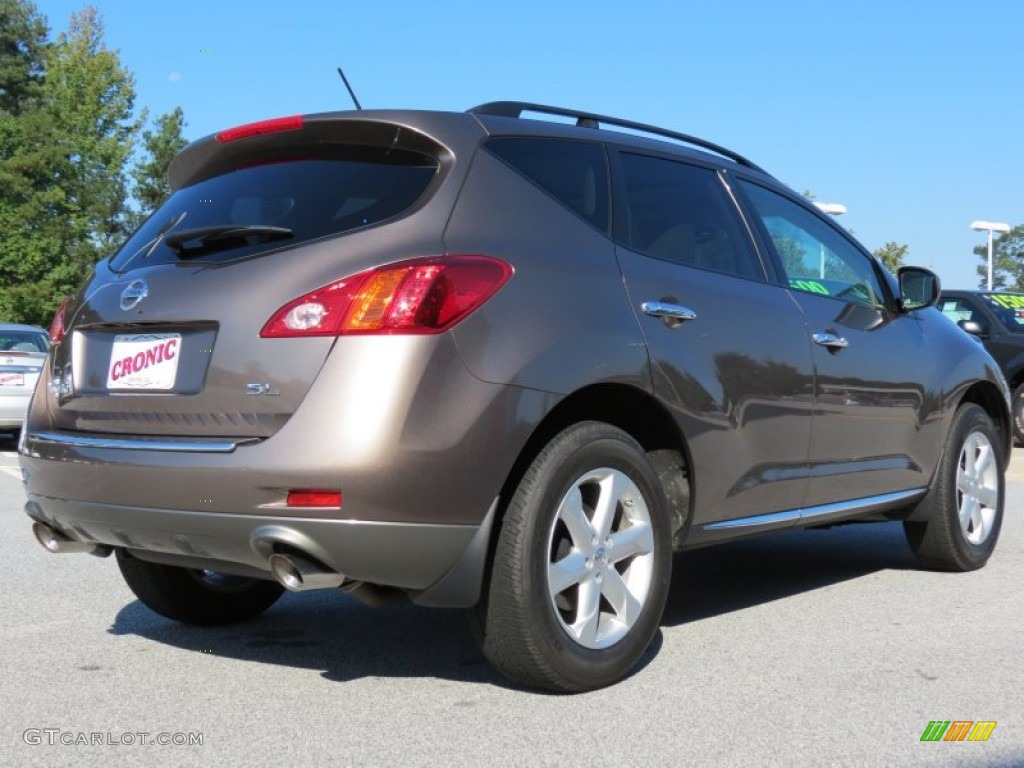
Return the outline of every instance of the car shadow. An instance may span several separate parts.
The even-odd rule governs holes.
[[[511,687],[486,661],[472,637],[462,610],[424,608],[408,604],[371,608],[340,592],[317,591],[306,593],[287,593],[266,613],[250,622],[213,628],[187,626],[160,617],[135,600],[119,610],[109,631],[113,635],[134,635],[174,647],[246,661],[317,670],[327,680],[342,682],[369,677],[421,677]],[[685,553],[675,557],[673,582],[662,626],[675,626],[766,603],[885,569],[914,567],[914,561],[897,526],[883,524],[846,527],[824,531],[787,532]],[[639,671],[656,657],[664,639],[660,630],[633,673]]]
[[[681,553],[675,557],[672,583],[662,625],[671,626],[701,620],[804,593],[883,570],[915,569],[920,567],[906,542],[901,522],[841,525],[830,528],[785,531]]]
[[[371,608],[337,591],[316,591],[305,593],[286,593],[266,614],[247,622],[217,627],[197,627],[180,624],[161,617],[136,600],[119,611],[109,632],[116,635],[135,635],[183,649],[247,661],[319,670],[325,679],[341,682],[367,677],[433,677],[460,681],[504,685],[503,678],[490,667],[473,639],[462,611],[424,608],[408,604]]]

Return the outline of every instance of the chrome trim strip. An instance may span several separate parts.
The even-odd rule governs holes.
[[[106,449],[214,453],[231,453],[240,445],[254,442],[258,442],[258,438],[196,440],[192,438],[175,439],[165,438],[129,438],[98,437],[48,432],[31,432],[26,439],[26,445],[35,442],[79,448],[97,448]]]
[[[928,491],[927,487],[840,502],[837,502],[804,509],[797,509],[712,523],[701,526],[702,530],[712,531],[773,525],[789,522],[808,521],[829,517],[839,517],[856,513],[915,499]]]

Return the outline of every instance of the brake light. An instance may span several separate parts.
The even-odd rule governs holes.
[[[341,491],[300,489],[288,490],[286,503],[287,507],[325,507],[340,508],[342,504],[342,496]]]
[[[261,337],[280,337],[373,334],[434,334],[447,330],[478,308],[499,290],[512,275],[512,267],[493,257],[474,255],[458,255],[405,261],[369,270],[324,286],[293,300],[278,309],[261,330]]]
[[[264,134],[297,130],[302,129],[304,120],[302,115],[270,119],[246,124],[218,132],[215,137],[218,142],[225,143],[236,140]]]
[[[56,311],[48,330],[49,337],[52,344],[57,344],[62,340],[65,334],[65,317],[68,306],[74,298],[73,294],[67,294],[63,298]]]

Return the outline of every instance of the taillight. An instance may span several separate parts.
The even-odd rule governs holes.
[[[261,330],[260,337],[279,337],[372,334],[431,334],[445,331],[475,310],[496,293],[512,275],[512,268],[503,261],[487,256],[459,255],[405,261],[369,270],[324,286],[291,301],[278,309]]]
[[[235,127],[218,132],[215,137],[218,142],[225,143],[244,138],[271,133],[298,130],[303,127],[303,116],[299,115],[264,120]]]
[[[57,309],[49,327],[48,331],[51,343],[56,344],[62,340],[65,334],[65,317],[68,306],[74,298],[73,294],[66,294]]]

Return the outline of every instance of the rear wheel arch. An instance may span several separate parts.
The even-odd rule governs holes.
[[[555,436],[571,425],[584,421],[603,422],[619,428],[634,438],[644,448],[661,476],[667,466],[677,463],[688,476],[692,461],[687,444],[669,412],[651,395],[633,386],[618,384],[597,384],[578,390],[564,398],[543,418],[520,451],[500,491],[503,506],[515,491],[526,470],[534,459]],[[692,494],[687,494],[686,500],[678,498],[679,488],[665,488],[670,505],[682,505],[683,519],[675,521],[680,533],[684,532],[690,518],[689,499]],[[500,528],[500,518],[494,528]]]
[[[668,411],[649,394],[632,386],[620,384],[597,384],[578,390],[562,399],[538,424],[520,451],[499,492],[499,503],[490,533],[481,587],[481,600],[487,594],[498,540],[507,506],[532,462],[557,435],[572,425],[585,421],[603,422],[619,428],[635,439],[647,453],[662,483],[672,519],[673,546],[678,546],[685,536],[692,518],[690,485],[693,481],[689,471],[692,463],[686,442]]]

